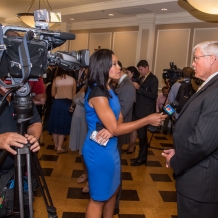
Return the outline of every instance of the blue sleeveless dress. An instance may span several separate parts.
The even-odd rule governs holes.
[[[120,159],[118,150],[117,145],[117,137],[110,138],[106,146],[102,146],[95,142],[90,139],[90,134],[91,136],[92,131],[96,130],[96,123],[99,123],[103,125],[98,116],[94,108],[90,107],[87,99],[89,94],[90,90],[89,90],[86,95],[85,103],[86,117],[87,122],[88,126],[88,132],[84,144],[82,153],[83,153],[84,160],[87,168],[88,174],[89,190],[90,196],[93,200],[100,201],[105,201],[109,199],[113,195],[120,184]],[[115,115],[117,120],[120,112],[120,106],[119,101],[117,97],[111,89],[110,92],[112,98],[109,98],[109,104]],[[107,114],[104,115],[107,116]]]

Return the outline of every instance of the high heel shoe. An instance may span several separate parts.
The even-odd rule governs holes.
[[[127,149],[126,154],[130,154],[134,152],[135,152],[136,146],[134,146],[134,149],[132,151],[128,150]]]

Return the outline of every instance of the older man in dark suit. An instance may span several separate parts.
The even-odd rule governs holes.
[[[122,69],[122,65],[120,61],[118,61],[118,63],[121,69],[120,76],[121,76],[118,82],[117,89],[116,87],[116,92],[118,96],[121,108],[121,112],[123,117],[123,122],[131,122],[132,120],[132,116],[133,104],[135,100],[135,88],[132,81],[131,80],[123,71]],[[122,145],[125,144],[129,143],[130,139],[129,134],[124,134],[126,135],[120,135],[118,138],[118,148],[120,156],[121,158],[122,149]],[[122,182],[122,178],[121,180],[120,187],[118,192],[117,194],[116,203],[115,207],[114,214],[118,214],[119,212],[119,201],[121,196]]]
[[[139,85],[138,83],[134,83],[136,90],[136,101],[134,115],[134,119],[137,120],[156,112],[156,102],[158,91],[158,80],[156,76],[150,72],[148,62],[145,60],[141,60],[137,65],[137,67],[141,75],[139,82]],[[147,130],[147,126],[146,126],[139,129],[138,130],[139,146],[140,148],[139,153],[137,158],[133,159],[131,159],[132,163],[130,164],[133,166],[137,166],[147,163],[148,147]]]
[[[218,117],[218,41],[207,41],[196,45],[193,50],[194,54],[193,66],[196,78],[204,80],[204,82],[184,106],[181,111],[173,132],[174,146],[175,149],[164,150],[162,154],[166,159],[166,167],[172,167],[176,180],[176,184],[178,208],[178,218],[218,218],[218,124],[217,126]]]

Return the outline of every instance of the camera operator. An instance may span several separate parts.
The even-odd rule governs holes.
[[[6,159],[1,167],[0,165],[0,175],[1,175],[8,172],[14,166],[14,162],[13,155],[16,155],[17,153],[13,148],[12,150],[11,146],[22,148],[23,144],[27,144],[28,140],[29,141],[31,145],[30,150],[34,152],[37,152],[40,148],[38,141],[39,138],[41,134],[42,128],[41,120],[39,115],[34,105],[33,106],[33,117],[31,120],[27,121],[27,128],[25,136],[23,136],[17,133],[17,122],[15,118],[14,119],[14,114],[13,101],[12,96],[8,96],[6,101],[1,105],[0,114],[0,149],[6,150],[10,153],[6,158]],[[0,99],[2,99],[2,97],[8,90],[2,87],[0,87]]]
[[[184,67],[182,71],[183,73],[183,79],[181,80],[179,80],[173,84],[170,90],[168,95],[169,103],[171,103],[175,101],[176,99],[177,94],[180,87],[182,83],[180,82],[184,81],[186,83],[191,83],[192,76],[194,75],[194,70],[190,67]],[[174,115],[174,117],[177,121],[179,114],[180,113],[175,112]]]

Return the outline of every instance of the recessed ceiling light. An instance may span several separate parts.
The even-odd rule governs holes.
[[[109,16],[114,16],[114,14],[109,14]]]
[[[74,18],[70,18],[70,20],[74,20]]]
[[[165,8],[160,9],[163,11],[167,11],[169,9]]]

